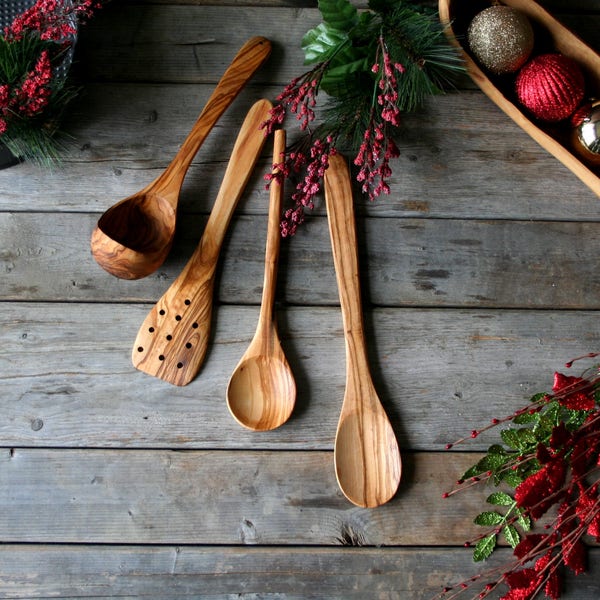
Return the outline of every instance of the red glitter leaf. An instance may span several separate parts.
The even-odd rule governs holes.
[[[594,516],[594,517],[590,523],[587,530],[588,535],[593,536],[596,540],[596,542],[600,542],[600,512]]]
[[[577,389],[578,384],[584,381],[581,377],[567,376],[555,371],[554,378],[553,391],[560,404],[572,410],[591,410],[595,408],[595,399],[587,393],[592,391],[591,387],[589,384],[581,389]]]
[[[520,543],[516,546],[514,550],[514,554],[517,558],[522,559],[526,557],[534,548],[538,548],[543,540],[549,536],[542,534],[529,534],[522,539]]]
[[[546,596],[552,600],[558,600],[560,597],[562,589],[562,581],[558,571],[556,570],[551,574],[550,574],[547,581],[544,589]]]
[[[501,600],[530,600],[535,592],[540,580],[538,573],[533,568],[528,568],[506,573],[504,579],[510,590],[509,593],[502,597]]]
[[[564,564],[570,568],[576,575],[583,573],[586,569],[586,561],[587,553],[584,545],[580,540],[574,541],[576,542],[564,541],[563,544],[562,555]]]
[[[545,464],[551,461],[555,457],[544,444],[540,443],[536,450],[536,457],[540,464]]]
[[[569,442],[572,437],[564,422],[562,422],[553,428],[549,444],[552,449],[556,450],[562,447]]]
[[[541,470],[530,476],[524,481],[518,485],[515,491],[515,499],[519,507],[528,510],[531,517],[536,519],[543,515],[548,509],[551,506],[559,500],[559,497],[555,495],[563,485],[566,473],[566,466],[564,460],[557,456],[555,459],[545,465]]]

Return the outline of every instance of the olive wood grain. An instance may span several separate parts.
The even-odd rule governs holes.
[[[275,429],[285,423],[291,415],[296,401],[296,386],[293,374],[280,342],[274,312],[274,303],[276,287],[278,259],[281,239],[280,226],[283,190],[283,182],[274,177],[270,185],[270,197],[265,258],[265,268],[260,315],[255,334],[249,346],[236,367],[230,379],[226,394],[228,407],[233,417],[243,426],[253,430],[262,431]],[[277,130],[274,136],[273,162],[275,166],[282,161],[285,153],[285,131]],[[274,174],[278,173],[275,167]]]
[[[536,141],[569,169],[600,197],[600,168],[578,156],[576,146],[571,143],[572,134],[568,123],[554,124],[546,124],[529,117],[526,111],[517,104],[514,91],[504,82],[483,71],[468,51],[466,36],[468,25],[482,5],[471,0],[439,0],[439,13],[441,21],[448,26],[452,42],[461,48],[468,72],[473,80],[490,99]],[[533,0],[503,0],[503,4],[513,7],[526,15],[537,30],[535,38],[549,36],[549,42],[545,48],[542,41],[534,50],[555,51],[573,59],[581,66],[586,78],[586,94],[590,97],[598,97],[600,93],[600,56],[592,49]]]
[[[133,349],[132,362],[137,369],[176,385],[186,385],[197,375],[206,353],[211,323],[214,277],[221,247],[231,218],[265,142],[265,132],[259,127],[267,118],[272,105],[268,100],[260,100],[253,105],[243,123],[232,152],[223,180],[200,242],[183,270],[149,313],[139,330]]]
[[[401,458],[395,434],[375,390],[369,369],[362,313],[356,232],[351,182],[348,168],[344,158],[340,155],[330,156],[330,165],[325,174],[325,194],[332,248],[344,328],[346,356],[346,387],[335,440],[334,455],[337,481],[344,495],[353,503],[362,507],[376,507],[389,501],[397,491],[401,476]]]
[[[271,43],[264,37],[253,37],[243,45],[220,80],[194,125],[167,169],[145,188],[115,204],[101,216],[91,238],[91,252],[99,265],[114,276],[125,279],[137,279],[151,274],[164,262],[171,248],[175,231],[178,201],[184,178],[193,159],[212,128],[226,109],[238,95],[250,78],[271,53]]]

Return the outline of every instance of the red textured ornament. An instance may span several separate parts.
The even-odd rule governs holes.
[[[583,74],[578,64],[573,60],[561,54],[552,53],[538,56],[533,59],[523,67],[517,76],[515,84],[516,92],[520,102],[537,118],[545,121],[556,122],[567,118],[574,113],[584,97],[585,89],[585,83]]]

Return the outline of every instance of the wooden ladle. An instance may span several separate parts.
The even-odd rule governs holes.
[[[257,328],[251,343],[239,362],[230,379],[227,390],[227,405],[234,418],[243,426],[253,430],[270,430],[278,427],[288,420],[294,408],[296,396],[296,387],[293,375],[280,343],[273,311],[280,240],[279,228],[282,202],[282,185],[274,178],[271,183],[264,279],[261,306]],[[285,132],[278,129],[275,133],[273,159],[274,164],[280,162],[285,149]]]
[[[91,252],[98,264],[111,274],[124,279],[138,279],[151,274],[163,263],[171,248],[175,231],[177,207],[182,183],[193,158],[219,118],[243,88],[253,74],[271,53],[271,43],[265,37],[253,37],[238,52],[216,87],[187,137],[171,163],[161,175],[142,190],[116,203],[101,216],[91,238]]]
[[[344,158],[339,154],[329,157],[329,167],[324,174],[325,195],[336,275],[339,291],[345,338],[346,362],[346,388],[336,434],[334,456],[337,481],[344,495],[353,503],[362,507],[377,507],[389,501],[397,491],[401,475],[401,458],[395,434],[374,388],[368,364],[362,314],[357,245],[352,190],[348,168]]]
[[[259,127],[268,117],[273,104],[264,99],[256,102],[249,111],[241,127],[219,190],[199,244],[182,271],[147,315],[138,332],[132,352],[132,362],[137,369],[176,385],[182,386],[188,384],[198,373],[207,351],[210,332],[215,274],[220,252],[231,217],[248,181],[265,142],[265,132]]]

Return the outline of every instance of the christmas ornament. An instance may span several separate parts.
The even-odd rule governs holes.
[[[515,83],[516,91],[519,101],[537,118],[545,121],[554,122],[565,119],[572,115],[582,101],[585,91],[585,83],[583,74],[578,64],[573,60],[556,52],[537,56],[523,67],[517,76]]]
[[[498,5],[486,9],[476,15],[471,22],[467,32],[469,45],[474,55],[484,67],[493,73],[498,75],[516,72],[528,59],[532,51],[534,43],[534,35],[532,27],[527,17],[522,13],[510,7]]]
[[[590,163],[600,165],[600,100],[597,100],[578,111],[574,114],[572,120],[575,126],[573,137],[573,143],[575,148],[584,159]]]

